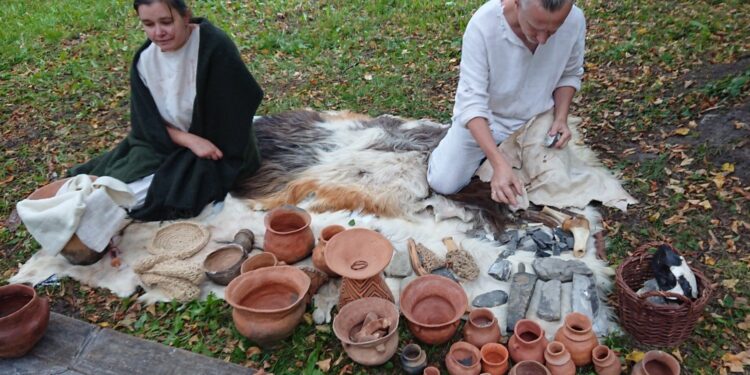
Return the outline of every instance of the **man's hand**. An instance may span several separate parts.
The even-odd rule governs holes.
[[[548,133],[549,136],[554,137],[558,133],[560,133],[560,136],[558,140],[552,147],[559,149],[564,148],[572,137],[572,135],[567,123],[567,118],[561,120],[554,120],[550,129]]]
[[[515,206],[517,202],[516,196],[522,195],[522,185],[511,167],[506,163],[501,163],[497,166],[493,166],[493,175],[490,182],[491,188],[491,198],[496,202],[508,204]]]

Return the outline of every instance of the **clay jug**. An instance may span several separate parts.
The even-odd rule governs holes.
[[[331,277],[339,276],[326,265],[324,253],[328,242],[333,236],[345,230],[346,228],[340,225],[330,225],[323,228],[319,237],[316,245],[313,250],[312,260],[315,267],[323,271]]]
[[[579,367],[591,364],[592,360],[591,352],[599,344],[596,336],[593,331],[591,322],[587,316],[580,313],[574,312],[567,315],[564,320],[564,325],[559,329],[555,335],[555,340],[561,342],[570,354],[575,365]]]
[[[509,355],[508,350],[501,344],[492,342],[483,345],[480,351],[482,364],[482,371],[494,375],[503,375],[507,373],[509,368],[509,361],[508,363]]]
[[[301,270],[292,266],[278,266],[261,268],[242,274],[231,281],[225,290],[225,299],[233,307],[232,316],[235,325],[240,333],[251,340],[262,346],[267,347],[275,342],[291,335],[298,324],[305,310],[305,298],[310,286],[310,278]]]
[[[408,374],[413,375],[421,374],[425,370],[427,363],[427,358],[426,354],[419,345],[413,343],[405,346],[402,351],[400,359],[403,371]]]
[[[481,352],[473,345],[463,341],[460,341],[453,344],[450,348],[445,360],[446,367],[450,375],[476,375],[480,374],[481,368]]]
[[[621,375],[621,365],[618,356],[610,349],[604,345],[599,345],[592,350],[592,358],[597,375]]]
[[[482,348],[486,343],[496,343],[500,340],[501,334],[497,319],[492,311],[486,308],[481,308],[470,311],[467,323],[465,324],[463,332],[465,341],[470,343],[478,348]]]
[[[264,253],[257,254],[245,260],[242,264],[240,269],[242,274],[258,269],[266,267],[272,267],[278,265],[278,260],[274,254],[270,253],[262,252]]]
[[[536,361],[530,360],[526,360],[517,363],[514,365],[509,374],[510,375],[551,375],[550,371],[541,363]]]
[[[11,284],[0,287],[0,358],[16,358],[24,355],[31,350],[44,334],[48,325],[50,313],[48,299],[44,297],[39,297],[31,286],[19,284]]]
[[[423,372],[423,375],[440,375],[440,371],[437,367],[431,366],[429,366],[425,368]]]
[[[662,351],[654,350],[646,353],[641,361],[636,364],[633,368],[631,375],[680,375],[680,364],[674,357]]]
[[[407,326],[414,336],[422,342],[433,345],[442,344],[450,340],[458,328],[459,322],[468,305],[468,299],[462,286],[452,280],[442,276],[430,274],[418,277],[412,281],[402,290],[399,301],[401,309],[407,321]]]
[[[377,366],[386,362],[397,352],[398,342],[398,333],[399,313],[395,304],[384,299],[373,297],[367,297],[353,301],[340,309],[333,321],[333,329],[335,334],[340,341],[346,353],[353,361],[366,366]],[[386,319],[390,325],[387,332],[384,336],[363,342],[359,342],[352,339],[356,333],[360,332],[368,313],[374,313],[377,317]]]
[[[546,363],[546,366],[552,375],[575,375],[576,371],[576,367],[572,360],[570,355],[563,344],[557,341],[553,341],[547,345],[544,355]]]
[[[514,333],[511,337],[508,343],[508,348],[510,355],[514,362],[519,362],[529,360],[544,364],[544,352],[548,343],[544,331],[538,323],[528,319],[520,319],[515,326]]]
[[[278,260],[288,264],[292,264],[310,255],[314,246],[314,235],[310,227],[311,219],[310,215],[303,209],[289,205],[284,205],[268,212],[265,217],[264,221],[266,230],[264,237],[264,251],[272,253],[276,256]]]

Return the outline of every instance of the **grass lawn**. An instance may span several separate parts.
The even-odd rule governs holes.
[[[643,240],[669,240],[717,284],[717,293],[690,340],[675,348],[663,348],[681,359],[686,374],[720,374],[741,366],[735,356],[750,347],[750,245],[750,210],[748,137],[735,141],[734,135],[750,128],[750,6],[745,0],[710,1],[578,0],[588,22],[585,82],[572,111],[584,118],[583,134],[608,167],[623,175],[626,188],[642,202],[626,214],[605,210],[610,262],[615,266]],[[457,80],[462,32],[471,15],[484,1],[390,1],[240,1],[192,0],[195,15],[206,17],[231,35],[267,95],[259,114],[309,107],[318,110],[344,109],[375,115],[386,113],[449,122]],[[129,0],[4,0],[0,10],[0,214],[0,284],[4,284],[38,247],[22,225],[18,227],[8,220],[14,204],[40,185],[63,174],[67,168],[113,146],[128,130],[129,109],[128,74],[133,53],[145,39]],[[373,369],[353,364],[343,353],[329,325],[315,326],[308,317],[278,350],[263,350],[239,335],[233,326],[228,305],[216,298],[187,304],[168,303],[146,306],[64,279],[60,285],[38,289],[50,295],[55,311],[141,337],[276,373],[321,373],[330,365],[329,373],[397,373],[398,358]],[[649,349],[625,336],[606,338],[606,344],[633,360]],[[429,362],[440,365],[449,345],[429,348]],[[401,327],[401,344],[413,339],[405,327]],[[589,368],[578,370],[582,375],[594,372]]]

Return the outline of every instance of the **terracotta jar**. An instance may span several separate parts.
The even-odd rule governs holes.
[[[346,228],[340,225],[330,225],[323,228],[319,237],[316,245],[313,250],[312,259],[314,266],[328,274],[331,277],[339,276],[327,266],[324,253],[328,242],[333,236],[345,230]]]
[[[636,364],[633,368],[631,375],[680,375],[680,364],[674,357],[662,351],[654,350],[646,353],[641,361]]]
[[[509,354],[507,348],[501,344],[492,342],[483,345],[480,351],[482,364],[482,370],[484,373],[488,373],[492,375],[503,375],[507,373],[509,368]]]
[[[442,276],[430,274],[418,277],[409,283],[402,291],[400,297],[400,305],[402,312],[407,320],[407,326],[417,339],[428,344],[436,345],[445,343],[454,335],[458,327],[460,318],[464,313],[468,305],[468,299],[462,287],[452,280]]]
[[[597,375],[621,375],[621,365],[618,356],[610,349],[604,345],[599,345],[592,350],[592,358]]]
[[[0,287],[0,358],[16,358],[24,355],[31,350],[44,334],[48,325],[50,313],[48,299],[37,295],[35,289],[29,286],[21,284],[11,284]]]
[[[263,252],[264,253],[257,254],[247,259],[242,263],[241,268],[241,273],[243,274],[260,268],[278,266],[278,261],[275,255],[271,253]]]
[[[478,348],[482,348],[486,343],[496,343],[500,341],[501,334],[497,319],[492,311],[486,308],[479,308],[471,311],[463,330],[464,340],[470,343]]]
[[[414,375],[422,374],[426,367],[427,363],[427,358],[426,354],[419,345],[413,343],[405,346],[402,350],[400,359],[401,361],[402,370],[407,374]]]
[[[510,375],[551,375],[550,371],[541,363],[536,361],[530,360],[526,360],[517,363],[514,365],[509,374]]]
[[[569,353],[563,344],[557,341],[553,341],[547,345],[544,355],[546,366],[552,375],[576,375],[576,368]]]
[[[519,362],[529,360],[544,363],[544,353],[548,343],[544,331],[538,323],[528,319],[521,319],[515,324],[514,333],[511,337],[508,343],[508,348],[510,355],[514,362]]]
[[[346,353],[353,361],[366,366],[376,366],[387,362],[396,352],[398,345],[398,333],[399,313],[395,303],[379,298],[369,297],[354,301],[341,308],[333,321],[333,329],[335,334],[341,342]],[[354,334],[362,330],[365,319],[368,313],[374,313],[377,317],[386,319],[389,324],[386,335],[368,341],[360,342],[353,340]]]
[[[303,209],[289,205],[285,205],[269,211],[266,215],[264,220],[266,229],[264,237],[264,251],[272,253],[276,256],[278,260],[288,264],[292,264],[310,255],[314,246],[314,235],[310,227],[311,219],[310,215]]]
[[[578,367],[585,366],[592,363],[592,350],[599,344],[596,336],[592,328],[592,324],[589,318],[583,314],[574,312],[567,315],[564,320],[564,325],[558,329],[555,335],[555,340],[561,342],[570,354],[574,363]]]
[[[425,368],[423,372],[423,375],[440,375],[440,371],[437,367],[431,366],[429,366]]]
[[[267,346],[292,334],[299,322],[305,310],[305,298],[310,286],[310,278],[301,270],[292,266],[278,266],[257,269],[243,274],[232,280],[225,290],[225,299],[233,308],[232,316],[236,327],[241,334],[262,346]]]
[[[445,362],[448,373],[452,375],[476,375],[480,374],[481,368],[481,355],[479,350],[473,345],[463,341],[460,341],[452,344],[447,355],[446,354]]]

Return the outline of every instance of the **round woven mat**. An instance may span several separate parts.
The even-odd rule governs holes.
[[[158,230],[154,236],[148,250],[151,253],[157,255],[168,255],[180,259],[184,259],[193,255],[202,249],[208,242],[211,233],[204,227],[195,223],[187,222],[177,222],[166,226]]]

